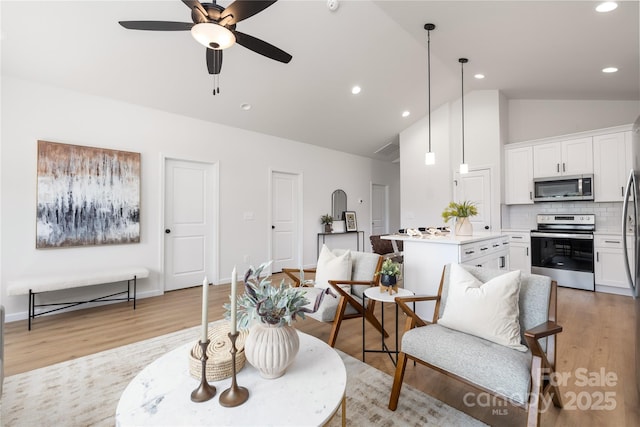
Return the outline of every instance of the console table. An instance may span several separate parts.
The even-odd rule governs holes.
[[[200,382],[189,375],[188,354],[194,343],[188,343],[166,354],[150,364],[135,377],[123,392],[116,410],[116,426],[203,425],[276,425],[280,426],[325,425],[342,406],[342,426],[346,425],[346,369],[341,358],[335,350],[319,339],[299,331],[300,349],[295,360],[282,377],[275,379],[263,379],[255,368],[246,362],[244,368],[237,373],[237,385],[248,388],[249,398],[245,403],[236,407],[222,407],[219,402],[219,395],[231,385],[231,378],[211,383],[217,390],[216,395],[207,402],[195,403],[190,400],[191,393]]]
[[[317,234],[317,254],[316,259],[319,258],[320,244],[321,237],[323,245],[327,236],[353,235],[356,239],[357,251],[361,251],[360,240],[360,236],[362,240],[362,248],[364,249],[365,244],[365,240],[364,231],[351,231],[347,232],[320,233]]]

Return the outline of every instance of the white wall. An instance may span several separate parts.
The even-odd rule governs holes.
[[[577,100],[508,100],[508,106],[509,112],[508,143],[518,142],[543,138],[633,123],[640,114],[640,101]]]
[[[441,212],[450,201],[452,196],[450,161],[450,104],[446,104],[432,112],[431,117],[432,132],[431,132],[432,150],[435,154],[435,164],[428,166],[424,164],[425,154],[428,150],[428,118],[426,117],[415,123],[400,134],[401,192],[401,228],[412,228],[433,226],[442,224]]]
[[[436,165],[426,167],[423,154],[427,151],[428,131],[427,117],[400,133],[401,165],[401,223],[402,227],[434,226],[443,225],[441,213],[453,197],[453,178],[462,158],[462,132],[460,99],[440,107],[433,112],[431,117],[432,129],[432,148],[436,156]],[[497,90],[473,91],[465,95],[465,160],[471,169],[492,168],[492,214],[491,223],[493,229],[499,229],[500,221],[501,156],[504,131],[504,116],[500,111],[500,107],[505,101]]]
[[[319,216],[331,210],[331,194],[337,187],[346,191],[348,199],[348,209],[356,211],[360,230],[365,230],[368,243],[370,217],[370,182],[390,185],[390,224],[392,229],[399,228],[399,165],[370,159],[271,136],[192,119],[177,115],[2,76],[1,184],[0,225],[1,244],[0,249],[0,302],[6,306],[9,320],[26,317],[27,297],[7,297],[5,286],[7,281],[25,275],[64,272],[80,266],[85,269],[107,265],[144,265],[152,271],[150,278],[140,282],[140,296],[162,294],[162,264],[161,243],[164,235],[161,220],[162,156],[218,162],[220,171],[220,227],[218,264],[221,268],[215,283],[228,281],[232,267],[245,268],[244,255],[248,255],[250,263],[257,264],[267,259],[270,234],[268,188],[271,170],[301,173],[303,178],[303,203],[304,265],[314,265],[316,257],[316,234],[320,229]],[[58,142],[140,152],[142,160],[141,195],[141,240],[140,244],[35,250],[36,146],[38,139]],[[254,211],[255,217],[250,221],[242,220],[245,211]],[[78,295],[81,291],[75,290],[69,294]]]

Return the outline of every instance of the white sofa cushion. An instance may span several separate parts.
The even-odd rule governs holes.
[[[483,283],[467,271],[457,264],[451,264],[449,291],[445,308],[442,317],[437,321],[440,325],[476,336],[520,351],[527,351],[527,347],[521,343],[519,316],[520,271],[518,270],[503,274]]]

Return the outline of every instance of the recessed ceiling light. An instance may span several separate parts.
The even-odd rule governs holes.
[[[485,77],[485,75],[480,73],[476,74],[473,76],[477,79],[484,79]]]
[[[409,111],[405,111],[402,113],[402,117],[405,118],[409,116],[410,114],[410,112]]]
[[[618,71],[618,68],[614,67],[607,67],[601,70],[603,71],[601,72],[606,73],[614,73]]]
[[[615,10],[618,6],[617,2],[611,1],[606,1],[608,2],[603,2],[599,4],[596,8],[596,11],[601,12],[609,12]]]
[[[361,87],[356,85],[357,86],[353,86],[351,90],[352,94],[354,94],[355,95],[360,93],[361,91]]]
[[[251,109],[252,108],[251,104],[247,103],[242,103],[244,104],[241,104],[240,108],[245,111],[247,111]]]

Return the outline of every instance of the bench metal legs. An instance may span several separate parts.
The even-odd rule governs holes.
[[[129,301],[133,300],[133,309],[136,310],[137,278],[135,275],[133,278],[127,280],[127,289],[124,291],[118,292],[104,296],[82,301],[65,302],[42,304],[35,304],[35,298],[38,293],[30,289],[29,294],[28,321],[28,330],[31,330],[32,325],[32,321],[35,317],[83,304],[95,302],[112,301]],[[36,314],[36,307],[52,307],[54,306],[61,306],[49,310],[40,312]],[[126,294],[126,298],[113,298],[116,296]],[[131,292],[131,287],[133,283],[133,292]]]

